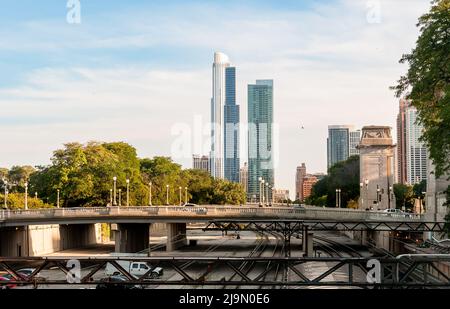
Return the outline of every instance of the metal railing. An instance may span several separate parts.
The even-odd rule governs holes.
[[[161,216],[186,217],[207,216],[213,218],[221,218],[225,217],[234,218],[256,218],[265,219],[270,218],[279,219],[332,220],[383,221],[394,221],[417,222],[423,220],[423,215],[410,215],[394,214],[378,211],[365,211],[350,209],[341,209],[308,207],[304,208],[282,207],[250,207],[211,205],[204,206],[186,207],[182,206],[145,206],[115,207],[89,207],[67,208],[38,209],[24,210],[0,210],[0,220],[10,220],[45,219],[99,217],[117,216],[132,217],[154,217]]]

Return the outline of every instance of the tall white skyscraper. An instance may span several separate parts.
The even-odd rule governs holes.
[[[211,142],[210,165],[210,171],[212,176],[216,178],[224,178],[224,108],[226,97],[226,68],[230,67],[230,64],[228,56],[217,51],[214,55],[212,88],[211,111]]]
[[[422,134],[423,128],[420,124],[417,123],[417,111],[413,106],[408,106],[405,110],[405,126],[406,162],[406,170],[407,182],[410,184],[415,184],[427,179],[427,149],[423,142],[419,140]]]

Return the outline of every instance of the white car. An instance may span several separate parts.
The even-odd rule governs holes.
[[[386,209],[382,212],[390,216],[395,216],[408,217],[412,216],[410,214],[399,209],[395,209],[391,208],[392,209]]]

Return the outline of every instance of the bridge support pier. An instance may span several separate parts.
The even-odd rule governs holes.
[[[111,227],[115,234],[115,253],[135,253],[143,250],[149,247],[150,228],[150,224],[112,224]]]
[[[184,223],[167,223],[167,238],[166,251],[173,251],[178,249],[179,248],[187,245],[186,230],[186,224]]]
[[[72,224],[70,225],[60,225],[59,228],[60,243],[59,250],[64,250],[69,249],[80,248],[95,244],[100,242],[101,238],[99,233],[95,224]]]
[[[311,230],[310,232],[307,226],[305,226],[303,230],[302,245],[302,251],[304,252],[304,256],[307,257],[313,257],[314,255],[314,245],[313,240],[314,234]]]

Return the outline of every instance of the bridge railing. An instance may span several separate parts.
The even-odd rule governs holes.
[[[207,216],[213,218],[267,218],[317,220],[315,219],[332,220],[338,220],[397,221],[420,221],[424,216],[411,214],[406,215],[398,214],[392,214],[380,211],[376,212],[372,211],[365,211],[350,209],[341,209],[310,207],[303,208],[287,207],[249,207],[208,205],[206,206],[185,207],[183,206],[162,206],[142,207],[138,206],[122,207],[90,207],[68,208],[37,209],[25,210],[0,210],[0,220],[52,218],[87,217],[128,216],[153,216],[194,217]]]

